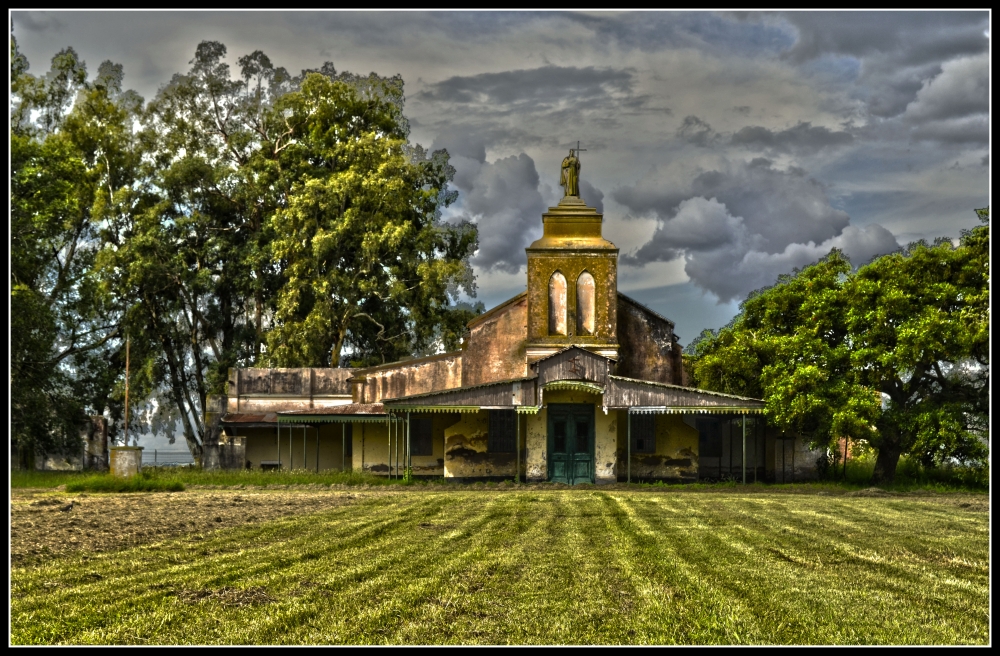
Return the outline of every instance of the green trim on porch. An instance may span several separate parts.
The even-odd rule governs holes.
[[[564,390],[585,392],[597,394],[603,394],[605,389],[601,386],[593,383],[578,381],[571,381],[561,380],[547,383],[543,387],[544,391],[557,390]]]
[[[480,411],[480,406],[458,405],[386,405],[385,409],[394,413],[405,412],[422,413],[474,413]]]

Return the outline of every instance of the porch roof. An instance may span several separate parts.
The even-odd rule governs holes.
[[[386,411],[443,412],[472,412],[482,409],[517,409],[521,412],[537,411],[542,396],[538,389],[571,389],[603,395],[603,406],[607,409],[629,409],[635,413],[761,413],[765,402],[757,399],[644,380],[608,375],[604,386],[589,380],[560,379],[542,383],[538,378],[524,378],[452,389],[384,400]]]
[[[379,422],[386,421],[388,416],[382,403],[353,403],[341,405],[299,410],[279,411],[277,421],[282,424],[298,422],[309,423],[334,423]]]

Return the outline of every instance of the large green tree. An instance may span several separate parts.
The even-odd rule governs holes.
[[[329,63],[293,78],[258,51],[239,58],[236,78],[225,63],[226,47],[216,41],[200,43],[187,73],[175,75],[148,105],[123,87],[123,67],[105,61],[93,81],[71,48],[58,53],[47,76],[33,77],[11,37],[12,259],[13,353],[11,375],[14,397],[13,440],[44,452],[58,439],[71,440],[87,413],[111,413],[113,433],[121,433],[125,338],[131,343],[131,395],[141,412],[133,412],[133,429],[180,431],[196,456],[208,436],[202,419],[209,394],[224,392],[228,367],[263,365],[314,366],[377,362],[411,353],[455,347],[472,312],[453,305],[460,290],[475,294],[468,259],[476,244],[475,227],[442,223],[440,210],[455,198],[447,188],[453,174],[445,151],[429,154],[409,142],[401,79],[337,73]]]
[[[86,67],[71,48],[57,53],[47,74],[37,77],[28,73],[28,63],[11,37],[10,141],[11,145],[11,337],[12,441],[22,456],[22,465],[28,464],[34,454],[58,451],[74,453],[79,443],[79,429],[88,414],[110,412],[112,419],[121,413],[120,346],[122,307],[102,283],[98,263],[104,243],[107,215],[122,198],[123,181],[120,170],[132,149],[132,123],[141,100],[121,88],[121,67],[105,61],[92,81],[87,81]]]
[[[777,285],[751,294],[732,323],[716,333],[703,333],[689,361],[696,384],[703,388],[764,398],[769,423],[787,431],[803,434],[819,447],[843,436],[867,440],[877,451],[874,481],[891,483],[901,454],[913,454],[929,465],[955,459],[980,462],[984,457],[988,416],[989,318],[988,211],[979,211],[984,225],[963,233],[958,247],[943,239],[932,245],[917,242],[901,252],[879,257],[856,271],[838,250],[816,264],[780,278]]]
[[[455,310],[451,304],[460,289],[475,294],[469,258],[476,246],[476,231],[470,224],[454,225],[440,221],[441,209],[455,198],[446,188],[454,172],[444,151],[427,156],[422,149],[408,145],[406,123],[402,119],[402,80],[369,79],[364,87],[310,72],[299,90],[283,97],[274,108],[288,124],[292,139],[278,157],[276,183],[284,198],[273,216],[273,260],[283,273],[273,325],[267,336],[268,361],[281,366],[338,365],[346,344],[352,348],[351,360],[358,364],[389,361],[426,348],[436,339],[444,348],[455,348],[469,312]],[[266,171],[274,163],[262,157],[253,163]]]

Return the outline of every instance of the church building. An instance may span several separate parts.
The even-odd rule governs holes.
[[[419,476],[459,481],[486,480],[552,481],[571,484],[645,480],[695,481],[699,479],[794,480],[814,475],[816,457],[801,440],[765,429],[760,400],[689,388],[673,322],[617,291],[618,248],[602,234],[603,216],[578,197],[579,162],[572,150],[564,162],[562,182],[567,194],[541,217],[544,235],[528,247],[526,290],[471,321],[461,350],[365,368],[231,369],[227,397],[219,399],[207,419],[219,427],[219,444],[206,447],[206,466],[323,470],[348,469],[392,477]]]

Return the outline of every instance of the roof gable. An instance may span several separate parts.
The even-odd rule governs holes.
[[[530,364],[537,373],[539,386],[543,386],[548,383],[561,380],[573,380],[593,382],[603,387],[606,383],[610,370],[612,360],[583,348],[573,345]]]

